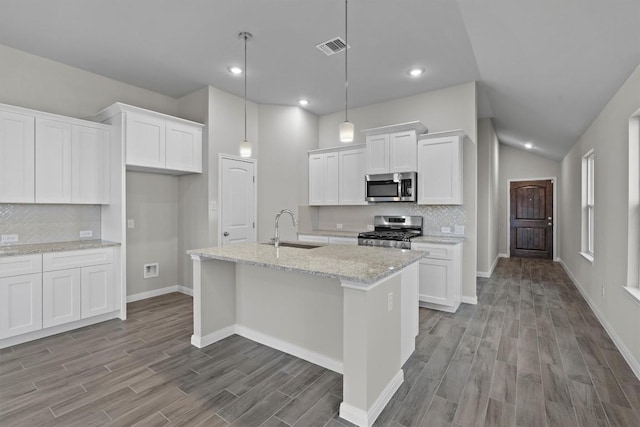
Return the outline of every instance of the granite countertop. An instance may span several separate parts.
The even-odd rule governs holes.
[[[44,253],[70,251],[118,246],[120,246],[120,243],[103,240],[84,240],[80,241],[35,244],[4,246],[0,246],[0,256],[6,256],[27,255]]]
[[[444,236],[422,235],[424,236],[419,236],[412,239],[411,240],[412,243],[428,243],[443,244],[454,245],[465,241],[467,239],[462,236]]]
[[[301,235],[313,235],[335,237],[350,237],[357,238],[360,231],[353,231],[331,230],[306,230],[304,231],[300,231],[296,234]]]
[[[195,255],[206,258],[228,261],[320,276],[357,283],[366,286],[379,281],[393,274],[403,268],[417,261],[424,256],[425,252],[385,248],[345,245],[320,245],[312,249],[306,249],[287,247],[278,248],[279,256],[274,246],[261,243],[243,243],[228,246],[189,250],[188,254]]]

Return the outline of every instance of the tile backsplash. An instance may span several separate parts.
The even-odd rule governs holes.
[[[18,241],[14,243],[0,243],[2,245],[16,245],[46,243],[70,241],[101,239],[101,207],[97,205],[47,205],[25,204],[0,204],[0,235],[18,235]],[[80,231],[92,231],[92,237],[80,237]]]
[[[424,234],[441,236],[462,235],[466,233],[456,233],[455,226],[466,226],[466,214],[464,206],[452,205],[419,205],[411,203],[377,203],[377,204],[358,206],[329,206],[317,208],[318,212],[317,228],[325,230],[335,230],[337,224],[342,224],[342,230],[349,231],[364,231],[368,225],[373,224],[373,216],[378,215],[413,215],[424,216]],[[451,231],[447,233],[442,232],[442,227],[448,227]],[[306,208],[311,210],[314,208]]]

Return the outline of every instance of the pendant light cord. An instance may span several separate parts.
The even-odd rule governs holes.
[[[345,122],[348,122],[348,46],[348,0],[345,0],[345,45],[346,43],[345,50]]]
[[[244,33],[244,141],[247,142],[247,43],[248,35]]]

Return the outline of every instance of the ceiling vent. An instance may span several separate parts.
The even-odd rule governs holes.
[[[344,40],[340,36],[335,38],[327,41],[320,44],[316,45],[316,47],[328,56],[330,56],[336,53],[343,51],[347,46]],[[347,47],[350,48],[350,46]]]

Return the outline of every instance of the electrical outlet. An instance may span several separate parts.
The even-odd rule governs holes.
[[[337,225],[336,223],[336,229],[341,230],[343,229],[343,224],[338,223]]]
[[[444,233],[451,233],[451,228],[449,227],[441,227],[441,232]]]
[[[144,270],[143,277],[145,279],[149,278],[158,277],[159,275],[159,263],[153,263],[149,264],[145,264],[144,266]]]
[[[389,292],[388,295],[388,310],[389,312],[393,310],[393,292]]]
[[[135,224],[134,219],[128,219],[127,222],[127,226],[130,230],[131,229],[135,228]]]
[[[1,238],[1,242],[2,244],[9,243],[15,243],[19,241],[19,235],[17,234],[12,234],[8,235],[2,235]]]
[[[464,235],[465,231],[465,227],[461,225],[455,225],[454,230],[455,230],[455,234],[462,235]]]
[[[93,231],[91,230],[83,230],[79,232],[79,237],[81,238],[92,237],[93,235]]]
[[[374,229],[374,225],[370,224],[368,224],[367,227],[367,231],[374,231],[375,227]]]

